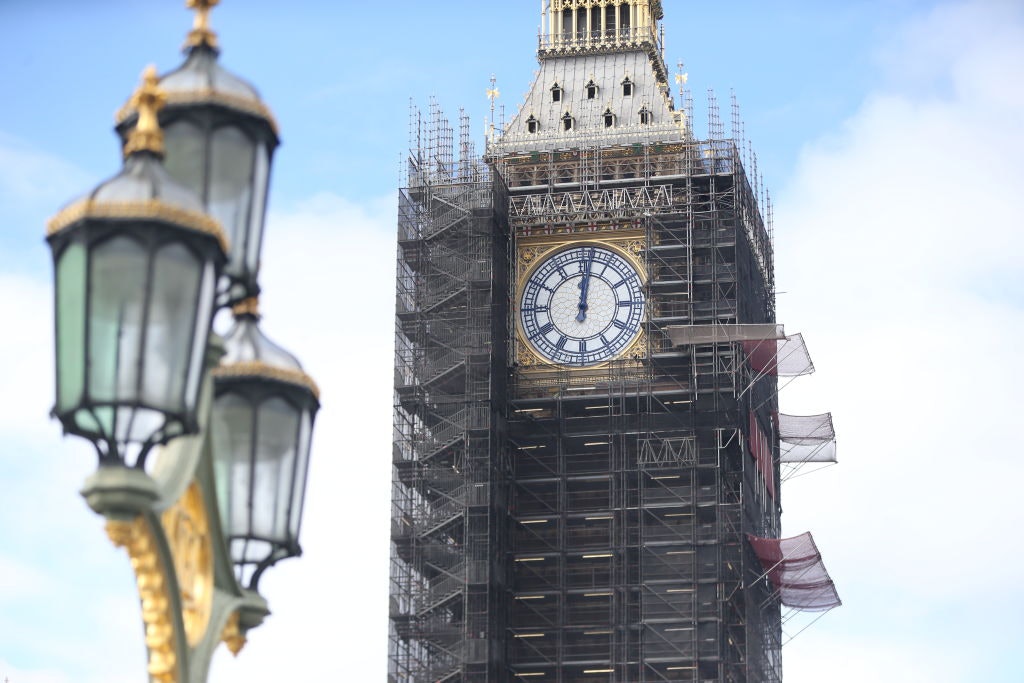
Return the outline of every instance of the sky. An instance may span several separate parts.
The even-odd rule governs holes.
[[[817,370],[781,390],[783,413],[834,413],[840,463],[782,485],[784,535],[812,531],[844,604],[812,624],[783,648],[786,683],[950,683],[1019,681],[1024,624],[1022,513],[1016,499],[1024,468],[1016,454],[1022,372],[1015,341],[1024,333],[1024,132],[1024,4],[1017,0],[803,0],[704,2],[665,0],[666,60],[684,62],[699,114],[708,87],[726,104],[733,89],[774,201],[779,321],[804,335]],[[263,261],[262,330],[299,357],[322,390],[302,540],[305,556],[276,566],[260,583],[273,613],[237,658],[220,649],[209,680],[384,680],[386,657],[396,190],[411,101],[425,108],[433,96],[453,119],[464,106],[482,139],[490,77],[496,77],[506,118],[511,119],[535,68],[538,2],[357,3],[308,0],[302,3],[226,0],[212,12],[225,66],[256,84],[280,123],[283,144],[275,158]],[[0,331],[0,439],[0,675],[15,683],[125,683],[144,679],[145,653],[132,571],[76,491],[97,463],[89,445],[68,437],[47,416],[53,400],[51,264],[43,237],[46,218],[120,168],[112,117],[151,62],[162,72],[177,66],[190,19],[179,0],[0,2]]]

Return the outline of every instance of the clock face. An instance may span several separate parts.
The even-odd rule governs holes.
[[[523,333],[536,352],[549,361],[564,365],[582,367],[604,362],[624,352],[639,334],[645,311],[645,302],[640,274],[625,257],[606,247],[584,245],[562,250],[540,262],[532,271],[523,287],[519,304],[519,317]]]

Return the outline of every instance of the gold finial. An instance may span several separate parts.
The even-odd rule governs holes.
[[[222,633],[222,640],[226,645],[233,655],[237,657],[247,641],[245,634],[240,630],[239,612],[235,611],[231,615],[226,623]]]
[[[159,126],[157,114],[166,102],[167,95],[159,86],[159,81],[155,66],[149,65],[143,72],[142,83],[129,100],[129,105],[138,111],[138,119],[135,126],[129,134],[123,153],[126,157],[136,152],[147,151],[162,156],[164,152],[163,134]]]
[[[216,50],[218,46],[216,33],[209,28],[209,11],[218,4],[220,0],[186,0],[186,8],[196,10],[193,27],[186,38],[185,47],[198,47],[205,46]]]
[[[239,317],[244,315],[248,315],[259,318],[259,301],[258,297],[249,297],[235,304],[232,308],[232,312],[235,317]]]
[[[500,92],[496,84],[496,77],[493,73],[490,78],[490,83],[491,87],[486,91],[487,97],[490,102],[490,118],[488,128],[488,139],[493,141],[495,132],[495,100],[500,96]]]
[[[685,85],[688,81],[688,73],[683,71],[684,65],[682,61],[677,63],[678,71],[675,77],[675,82],[681,86]]]

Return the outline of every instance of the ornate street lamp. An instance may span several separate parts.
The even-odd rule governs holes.
[[[235,324],[225,337],[226,355],[214,372],[213,436],[221,518],[240,582],[254,591],[264,570],[283,559],[302,554],[298,541],[314,417],[319,407],[319,389],[306,373],[296,359],[264,336],[258,326],[257,299],[250,299],[234,307]]]
[[[160,86],[167,94],[167,105],[160,114],[160,123],[166,134],[166,167],[171,175],[197,193],[208,213],[222,224],[232,245],[219,294],[220,304],[231,305],[259,293],[258,278],[266,201],[273,152],[279,143],[276,122],[254,87],[226,70],[219,64],[216,34],[209,28],[208,13],[220,0],[187,0],[187,5],[197,10],[195,25],[185,43],[186,60],[181,67],[161,77]],[[118,132],[126,139],[137,120],[137,110],[130,101],[118,113]]]
[[[126,157],[122,171],[58,213],[48,225],[48,240],[53,252],[56,276],[57,399],[54,412],[66,431],[90,439],[96,446],[102,463],[142,467],[151,448],[180,435],[198,431],[197,408],[203,365],[214,309],[214,287],[225,259],[226,241],[218,223],[207,216],[195,196],[171,178],[160,163],[164,148],[155,113],[164,98],[157,88],[154,68],[145,73],[145,83],[131,100],[142,114],[124,149]]]
[[[57,397],[54,413],[66,431],[89,439],[99,452],[100,466],[81,491],[91,508],[106,517],[110,539],[127,549],[137,576],[152,683],[203,683],[215,648],[223,641],[237,655],[248,633],[270,612],[256,589],[262,572],[279,560],[300,554],[298,541],[318,389],[293,356],[275,346],[258,331],[255,299],[270,158],[278,140],[273,121],[253,89],[216,65],[216,46],[205,17],[217,0],[186,0],[199,11],[185,65],[162,79],[173,91],[164,92],[152,67],[117,125],[124,144],[124,170],[57,214],[47,228],[55,264]],[[216,308],[234,301],[236,324],[224,341],[210,331]]]

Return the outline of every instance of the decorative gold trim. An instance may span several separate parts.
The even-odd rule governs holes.
[[[147,151],[162,157],[165,151],[163,133],[160,128],[157,115],[166,103],[166,93],[158,86],[158,78],[155,66],[150,65],[145,68],[142,77],[142,82],[128,103],[139,112],[138,122],[129,135],[123,151],[125,157],[137,152]]]
[[[259,301],[258,297],[249,297],[237,303],[232,306],[232,312],[235,317],[246,315],[250,315],[259,318]]]
[[[216,377],[237,378],[255,377],[279,381],[296,385],[309,389],[317,400],[319,400],[319,388],[313,379],[306,373],[298,370],[273,366],[261,361],[246,361],[221,365],[212,370],[212,375]]]
[[[218,47],[216,33],[209,28],[209,11],[218,4],[220,0],[186,0],[186,8],[196,10],[193,27],[187,36],[184,47],[194,47],[207,46],[214,49]]]
[[[239,624],[239,612],[235,611],[230,616],[222,632],[221,638],[233,656],[237,656],[243,648],[247,642],[246,636],[241,632]]]
[[[217,105],[259,118],[264,119],[271,128],[275,135],[278,135],[278,126],[275,118],[269,109],[264,103],[241,96],[227,94],[208,88],[184,91],[170,91],[166,93],[166,107],[179,107],[191,105]],[[137,112],[136,108],[129,101],[115,113],[115,122],[118,126]]]
[[[596,235],[602,235],[611,233],[642,232],[637,226],[640,221],[619,219],[602,219],[570,224],[540,223],[530,223],[529,218],[513,217],[510,222],[518,239],[551,238],[564,239],[569,235],[585,235],[593,239],[600,239]]]
[[[157,199],[127,202],[99,202],[89,198],[74,203],[58,212],[47,224],[47,235],[51,236],[82,220],[93,219],[123,220],[132,219],[150,219],[168,222],[209,235],[215,238],[226,253],[229,247],[228,240],[219,223],[208,215],[174,206]]]
[[[178,500],[162,514],[161,519],[172,555],[180,593],[182,618],[188,643],[193,648],[200,642],[208,629],[213,603],[213,550],[209,527],[209,519],[201,489],[197,481],[193,481]]]
[[[139,515],[130,521],[108,519],[105,530],[116,547],[125,547],[136,575],[143,621],[145,628],[145,641],[148,651],[148,670],[152,683],[178,683],[171,601],[166,578],[162,571],[152,530],[143,516]]]
[[[645,281],[648,276],[646,268],[639,256],[644,248],[646,238],[645,231],[633,228],[613,232],[603,233],[582,239],[575,237],[575,233],[562,233],[522,236],[517,239],[518,246],[516,295],[520,294],[527,278],[527,273],[531,271],[546,257],[553,252],[578,246],[592,245],[606,247],[618,252],[633,265]]]

